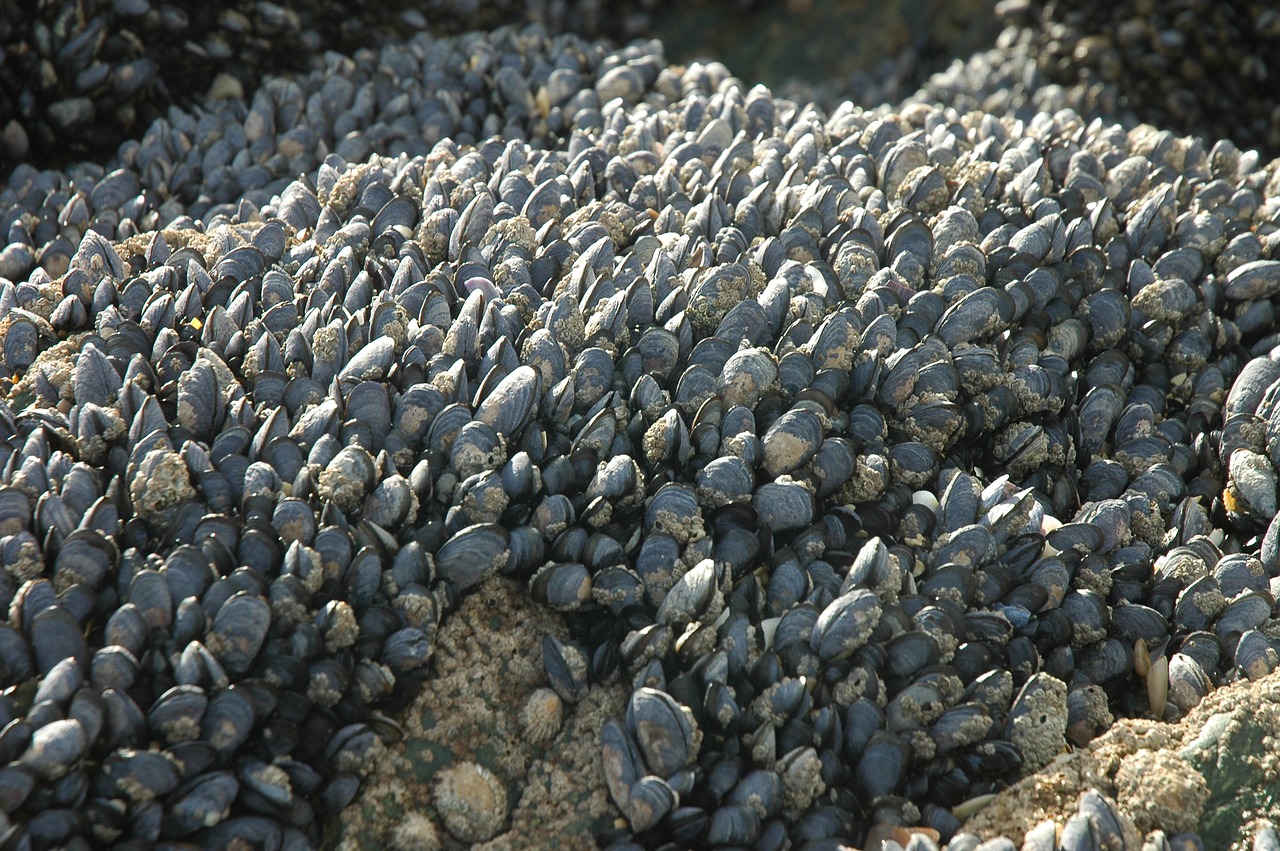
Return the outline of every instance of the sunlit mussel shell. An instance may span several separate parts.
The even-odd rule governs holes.
[[[802,528],[812,523],[815,515],[815,496],[810,486],[784,475],[774,481],[764,483],[757,488],[752,498],[752,505],[761,524],[773,532]]]
[[[629,455],[616,455],[607,461],[602,461],[587,486],[585,494],[588,504],[588,522],[596,526],[604,525],[624,515],[627,510],[639,506],[643,501],[642,489],[644,478],[639,465]]]
[[[839,596],[818,616],[809,639],[809,644],[821,661],[828,662],[848,657],[867,641],[879,620],[881,605],[873,592],[863,589],[853,589]]]
[[[714,460],[707,465],[698,473],[697,484],[699,503],[709,509],[714,509],[732,503],[749,499],[754,488],[755,480],[752,468],[740,458],[722,457]]]
[[[319,476],[319,494],[345,512],[353,513],[359,510],[376,485],[378,473],[373,457],[362,446],[354,445],[341,448]]]
[[[538,402],[537,373],[530,367],[521,367],[506,376],[480,404],[476,409],[475,419],[491,427],[497,433],[514,442],[530,419],[536,415]]]
[[[723,596],[720,586],[722,568],[717,568],[714,561],[707,558],[681,575],[665,595],[656,615],[658,622],[680,627],[696,622],[711,623],[718,617],[723,605]]]
[[[1011,706],[1005,725],[1005,737],[1021,751],[1025,766],[1034,770],[1034,766],[1046,764],[1064,748],[1067,725],[1067,689],[1063,683],[1047,674],[1038,673],[1028,679]]]
[[[642,688],[632,694],[627,706],[626,725],[628,733],[633,736],[641,756],[650,773],[663,777],[670,777],[690,764],[697,756],[700,739],[690,711],[680,706],[668,693],[653,689]]]

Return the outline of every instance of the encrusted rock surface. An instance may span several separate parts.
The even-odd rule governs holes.
[[[553,840],[566,849],[595,847],[594,835],[619,817],[609,801],[600,761],[598,732],[605,719],[621,712],[625,695],[619,686],[593,686],[578,703],[568,706],[558,734],[543,741],[524,734],[521,717],[529,700],[548,684],[541,657],[543,636],[569,637],[562,617],[531,601],[519,584],[498,576],[482,583],[439,630],[433,671],[416,700],[399,716],[406,735],[400,744],[388,747],[385,759],[372,770],[359,797],[337,820],[331,844],[344,851],[381,848],[406,849],[456,848],[465,845],[448,830],[449,817],[440,818],[440,777],[459,766],[475,764],[499,779],[506,789],[510,811],[503,828],[478,847],[493,849],[541,848]]]
[[[1159,829],[1170,835],[1182,831],[1196,831],[1208,849],[1227,849],[1250,835],[1259,824],[1280,822],[1280,800],[1274,792],[1280,785],[1280,675],[1279,671],[1257,681],[1244,681],[1216,690],[1177,724],[1138,719],[1123,719],[1084,748],[1059,756],[1051,765],[1011,786],[965,823],[964,830],[986,839],[998,836],[1020,837],[1046,818],[1062,823],[1074,812],[1080,794],[1094,787],[1113,799],[1120,813],[1127,816],[1143,834]]]

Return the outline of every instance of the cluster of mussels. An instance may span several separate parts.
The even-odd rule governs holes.
[[[1007,0],[997,10],[1007,22],[1029,33],[1037,66],[1055,83],[1106,90],[1122,107],[1162,127],[1214,137],[1230,137],[1239,144],[1266,148],[1273,153],[1280,152],[1280,106],[1270,94],[1280,81],[1275,57],[1280,56],[1280,9],[1263,0],[1214,3],[1203,0],[1123,0],[1114,4],[1083,0]]]
[[[955,837],[964,803],[1094,737],[1118,715],[1178,719],[1219,683],[1266,675],[1278,666],[1280,362],[1272,360],[1280,286],[1280,175],[1253,153],[1145,128],[1129,131],[1065,111],[1021,121],[918,104],[890,113],[844,105],[828,114],[744,84],[717,62],[670,66],[654,41],[616,50],[532,27],[386,44],[189,114],[175,108],[109,161],[57,172],[19,166],[0,192],[7,244],[0,256],[0,607],[0,844],[16,848],[170,845],[312,847],[397,728],[389,714],[429,667],[436,630],[467,588],[496,572],[525,581],[532,599],[568,613],[575,636],[543,647],[549,685],[570,705],[596,682],[630,683],[625,713],[599,730],[608,793],[625,821],[603,843],[774,848],[870,842],[885,825],[915,825],[914,849]],[[1059,835],[1039,829],[1032,848],[1114,847],[1124,819],[1095,794]]]
[[[246,0],[227,4],[190,3],[153,3],[148,0],[43,0],[39,2],[7,3],[0,11],[0,113],[4,118],[0,160],[11,164],[35,158],[52,164],[88,154],[105,155],[164,113],[172,102],[188,103],[207,92],[216,73],[227,73],[248,86],[256,82],[254,69],[283,69],[299,67],[322,46],[321,34],[287,5]]]
[[[1272,157],[1280,153],[1280,108],[1270,94],[1277,84],[1276,56],[1280,55],[1280,10],[1261,0],[1215,3],[1202,0],[1097,2],[1085,0],[1002,0],[994,9],[1006,26],[993,48],[954,62],[948,69],[932,76],[915,94],[903,89],[912,79],[892,70],[878,78],[818,86],[816,93],[824,102],[851,94],[865,103],[896,102],[904,98],[920,103],[1017,116],[1022,120],[1068,108],[1089,119],[1099,117],[1131,127],[1143,122],[1181,133],[1197,134],[1212,140],[1229,138],[1243,147],[1255,147]]]
[[[552,30],[624,39],[644,33],[657,0],[604,3],[599,0],[509,0],[481,2],[474,0],[385,0],[371,5],[353,0],[245,0],[217,3],[184,0],[31,0],[4,3],[0,16],[0,166],[32,161],[49,166],[87,155],[108,157],[122,141],[136,136],[173,105],[191,106],[211,91],[219,97],[257,90],[259,81],[272,74],[306,70],[326,49],[346,53],[375,42],[398,27],[440,33],[493,27],[516,20],[540,22]]]

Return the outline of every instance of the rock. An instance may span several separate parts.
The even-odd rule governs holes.
[[[442,778],[464,766],[477,776],[482,771],[503,780],[510,793],[510,817],[503,831],[490,837],[488,847],[539,847],[554,838],[567,847],[590,847],[592,835],[609,826],[613,815],[599,759],[598,731],[606,718],[622,714],[625,694],[618,686],[593,686],[578,704],[566,705],[561,734],[552,739],[526,735],[522,715],[528,702],[548,681],[542,666],[542,635],[569,636],[562,617],[532,602],[517,582],[495,576],[480,584],[441,628],[432,670],[415,702],[399,718],[407,736],[367,778],[359,795],[338,820],[334,842],[345,851],[385,848],[431,836],[436,842],[453,832],[448,815],[443,822],[433,798]]]
[[[1073,813],[1078,793],[1093,787],[1116,800],[1118,810],[1144,832],[1159,829],[1170,835],[1185,831],[1198,832],[1207,849],[1224,849],[1252,832],[1257,822],[1280,820],[1280,802],[1273,793],[1280,778],[1280,675],[1279,671],[1257,681],[1234,683],[1210,694],[1180,722],[1171,724],[1140,719],[1123,719],[1083,749],[1059,757],[1048,766],[1013,785],[966,822],[963,829],[985,839],[1000,836],[1021,837],[1046,818],[1062,823]]]

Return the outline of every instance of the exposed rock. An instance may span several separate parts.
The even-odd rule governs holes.
[[[340,849],[461,847],[442,820],[435,796],[440,777],[455,766],[472,763],[505,783],[511,810],[506,830],[478,847],[490,849],[540,848],[555,840],[561,848],[595,848],[594,834],[607,827],[617,815],[609,801],[601,767],[598,733],[606,718],[622,713],[624,694],[618,686],[593,686],[579,703],[567,706],[560,734],[538,743],[525,733],[520,717],[529,699],[548,683],[542,664],[542,637],[548,633],[567,640],[568,633],[562,617],[534,603],[515,581],[493,577],[480,585],[440,629],[432,673],[418,698],[400,717],[407,735],[367,779],[358,798],[339,818],[333,842]]]
[[[1042,770],[1010,787],[966,823],[964,829],[984,838],[1000,836],[1020,837],[1047,818],[1062,823],[1073,813],[1080,793],[1094,787],[1116,800],[1118,809],[1145,832],[1159,829],[1170,835],[1184,831],[1197,831],[1208,849],[1224,849],[1251,833],[1259,820],[1280,821],[1280,802],[1273,793],[1280,781],[1280,675],[1279,671],[1257,681],[1236,683],[1211,693],[1184,720],[1174,724],[1137,719],[1123,719],[1087,747],[1062,756]]]

